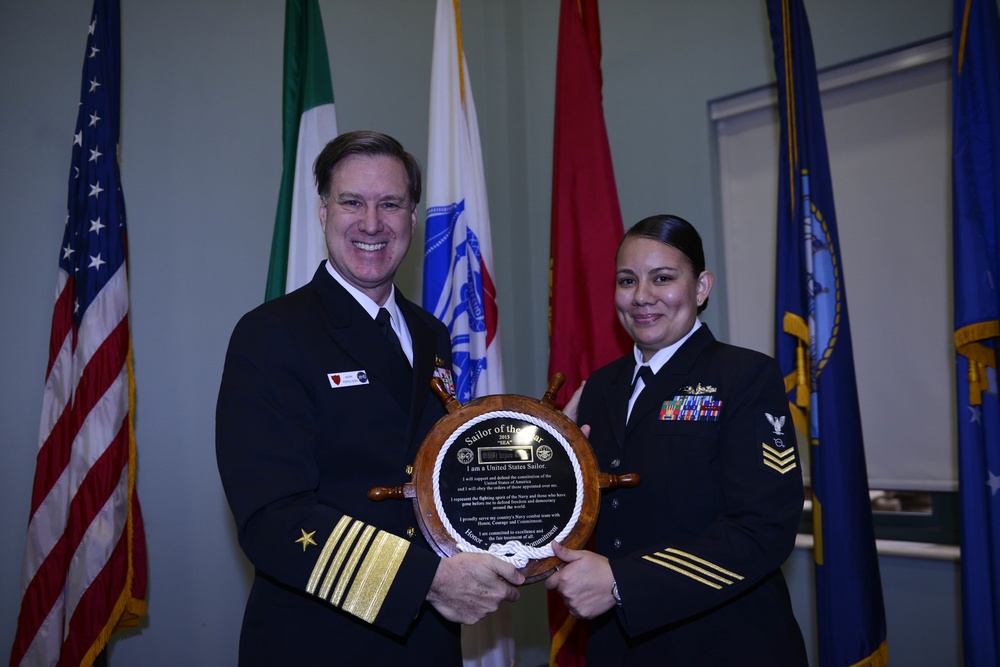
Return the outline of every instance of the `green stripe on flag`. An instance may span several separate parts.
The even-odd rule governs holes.
[[[283,170],[272,243],[265,299],[270,300],[285,293],[291,223],[292,202],[296,177],[296,163],[300,121],[303,114],[310,109],[325,104],[333,104],[334,99],[322,19],[317,0],[286,0],[285,32],[283,122]]]

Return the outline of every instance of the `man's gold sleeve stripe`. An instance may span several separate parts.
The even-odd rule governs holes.
[[[317,596],[370,623],[374,622],[393,582],[410,544],[410,542],[345,515],[338,522],[323,546],[308,580],[306,591]]]
[[[343,609],[372,624],[377,616],[409,546],[409,542],[391,534],[380,531],[373,542],[343,605]]]
[[[342,571],[337,579],[336,585],[329,599],[330,602],[336,606],[341,606],[341,601],[347,588],[348,584],[353,576],[370,541],[375,533],[375,528],[370,525],[365,525],[357,542],[351,551]]]
[[[329,599],[330,592],[336,580],[337,575],[346,559],[348,558],[352,551],[352,546],[355,542],[359,533],[365,524],[359,521],[354,520],[342,541],[338,549],[331,565],[327,572],[318,596],[324,599]]]
[[[306,592],[312,594],[316,594],[316,587],[325,570],[330,557],[346,526],[352,519],[345,515],[339,520],[331,534],[325,543],[317,559],[317,561],[307,583]]]

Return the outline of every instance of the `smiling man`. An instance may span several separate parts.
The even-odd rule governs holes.
[[[410,245],[417,222],[416,206],[420,196],[420,171],[412,156],[400,150],[400,154],[376,152],[385,140],[377,135],[354,133],[344,135],[329,144],[316,161],[315,170],[320,198],[319,216],[328,248],[330,270],[381,306],[385,304],[393,289],[392,280]],[[387,143],[386,148],[396,148]]]
[[[306,650],[312,664],[352,664],[461,665],[459,623],[475,623],[505,600],[516,601],[523,578],[513,566],[482,552],[439,558],[422,537],[410,503],[373,502],[366,497],[369,487],[402,485],[424,436],[445,411],[429,387],[432,376],[450,379],[451,349],[447,328],[432,315],[407,300],[393,285],[395,273],[410,247],[422,188],[419,164],[395,139],[377,132],[363,131],[342,134],[326,146],[315,162],[319,216],[329,255],[306,286],[254,309],[240,320],[230,342],[218,400],[216,448],[221,477],[237,526],[240,545],[256,570],[245,613],[240,643],[240,665],[285,665]]]

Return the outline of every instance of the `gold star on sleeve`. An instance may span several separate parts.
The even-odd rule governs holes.
[[[307,533],[304,529],[300,529],[302,534],[302,536],[294,542],[298,543],[302,544],[303,551],[305,551],[309,545],[317,546],[317,543],[312,539],[316,531],[314,531]]]

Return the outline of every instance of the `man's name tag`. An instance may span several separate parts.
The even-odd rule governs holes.
[[[352,371],[346,371],[326,374],[332,388],[338,388],[369,384],[366,371],[362,370],[356,370]]]

